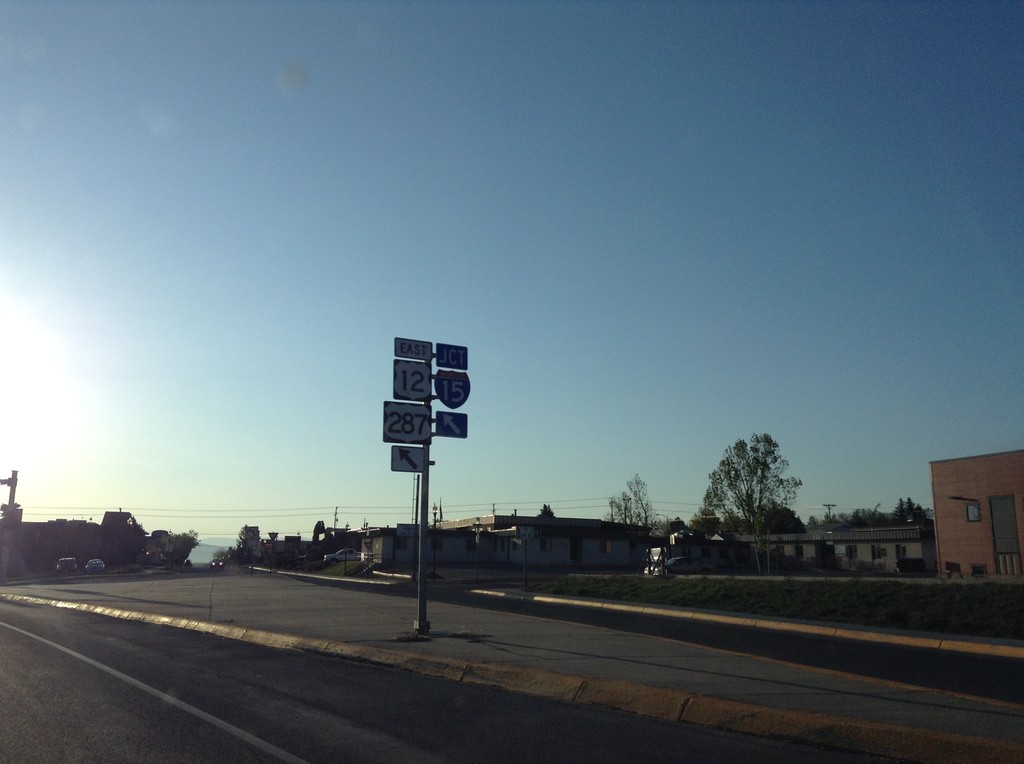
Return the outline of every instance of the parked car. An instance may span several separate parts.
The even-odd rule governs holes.
[[[360,560],[362,555],[354,549],[346,548],[345,549],[341,549],[331,554],[325,555],[324,560],[325,563],[330,563],[351,560]]]
[[[60,558],[57,563],[56,570],[57,574],[78,573],[78,568],[77,559],[72,557],[66,557],[64,558]]]
[[[86,573],[101,573],[105,571],[105,562],[101,559],[95,558],[87,561],[84,569]]]
[[[709,573],[714,570],[713,566],[699,558],[691,557],[676,557],[670,559],[665,562],[665,569],[666,573],[679,575],[680,574]]]

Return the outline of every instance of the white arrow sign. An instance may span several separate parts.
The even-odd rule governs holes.
[[[392,446],[391,457],[392,471],[418,472],[423,472],[425,460],[424,455],[424,449],[421,447],[407,446]]]

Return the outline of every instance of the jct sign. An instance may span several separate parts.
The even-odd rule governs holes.
[[[438,367],[463,370],[468,370],[468,349],[464,346],[458,346],[441,343],[437,343],[436,350],[436,363]]]

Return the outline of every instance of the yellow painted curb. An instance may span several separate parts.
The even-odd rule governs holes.
[[[814,744],[860,751],[889,757],[940,764],[1000,764],[1024,760],[1024,746],[985,739],[950,734],[937,731],[842,718],[811,712],[769,708],[725,699],[697,696],[684,707],[682,721],[749,734],[799,740]]]

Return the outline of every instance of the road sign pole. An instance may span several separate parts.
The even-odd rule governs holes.
[[[418,635],[425,635],[429,633],[429,622],[427,618],[427,563],[430,539],[429,534],[428,515],[429,493],[430,453],[430,441],[423,445],[424,461],[420,486],[420,499],[418,557],[417,588],[418,616],[412,627]]]

